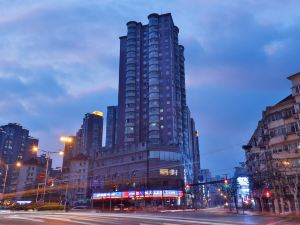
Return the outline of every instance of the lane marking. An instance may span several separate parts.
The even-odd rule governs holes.
[[[45,221],[41,219],[37,219],[33,218],[25,217],[13,215],[11,216],[9,216],[5,218],[14,219],[29,220],[30,221],[42,223],[45,222]]]
[[[36,217],[52,220],[64,221],[66,222],[82,224],[87,225],[96,225],[100,223],[107,224],[119,224],[119,220],[118,222],[114,222],[110,220],[106,219],[98,218],[92,219],[76,217],[63,218],[59,216],[51,216],[51,217],[48,215],[44,216],[40,215],[33,216]],[[88,221],[96,222],[98,223],[91,223]],[[85,222],[86,221],[88,222]]]
[[[160,216],[154,215],[151,217],[148,216],[150,215],[135,215],[127,214],[129,215],[123,214],[115,215],[117,214],[100,213],[102,214],[93,214],[101,218],[105,217],[110,218],[126,218],[135,219],[133,218],[141,219],[145,219],[152,220],[155,218],[159,218],[154,220],[162,219],[166,219],[169,221],[175,221],[179,220],[182,222],[186,221],[190,221],[189,223],[193,220],[195,222],[207,222],[211,223],[213,222],[219,224],[225,225],[227,223],[231,225],[257,225],[257,223],[253,222],[238,221],[230,220],[227,219],[223,217],[218,220],[214,219],[198,218],[191,218],[188,220],[183,217]],[[76,212],[78,213],[71,213],[74,215],[80,215],[80,213]],[[81,215],[90,215],[86,213],[85,213],[81,213]],[[70,212],[69,216],[71,214]],[[199,223],[202,224],[204,223]]]
[[[267,225],[272,225],[281,224],[283,222],[287,222],[287,220],[281,220],[279,221],[278,221],[266,224]]]
[[[41,218],[49,220],[55,220],[67,222],[74,223],[82,224],[87,225],[97,225],[94,223],[92,223],[77,221],[65,218],[61,218],[55,217],[44,216],[40,215],[41,216],[33,216],[36,217]]]

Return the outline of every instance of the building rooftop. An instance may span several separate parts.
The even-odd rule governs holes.
[[[300,72],[298,72],[286,78],[289,80],[292,80],[297,77],[299,77],[300,79]]]
[[[279,105],[287,101],[292,100],[293,100],[293,96],[291,95],[288,96],[277,103],[276,102],[275,106],[278,105]]]

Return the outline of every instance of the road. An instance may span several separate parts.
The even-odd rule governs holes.
[[[80,224],[85,225],[95,225],[99,224],[116,225],[120,224],[125,225],[175,225],[179,224],[188,225],[194,224],[209,225],[287,225],[300,224],[300,220],[271,217],[258,216],[242,215],[215,215],[203,212],[184,212],[150,213],[107,213],[85,212],[70,212],[66,213],[54,212],[18,212],[0,211],[0,225],[37,225],[41,224],[54,225],[76,225]]]

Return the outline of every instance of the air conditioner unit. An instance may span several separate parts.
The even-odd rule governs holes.
[[[299,117],[298,114],[294,114],[293,116],[295,120],[296,118],[296,120],[300,118]]]

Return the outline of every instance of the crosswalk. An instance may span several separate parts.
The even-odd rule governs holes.
[[[47,224],[61,224],[72,225],[70,224],[93,225],[103,224],[112,225],[158,225],[180,225],[178,224],[187,225],[196,224],[205,225],[257,225],[262,224],[257,222],[249,221],[245,221],[237,220],[234,218],[211,218],[201,218],[179,217],[161,215],[143,214],[139,214],[131,213],[133,214],[111,213],[76,213],[72,212],[68,213],[57,213],[35,212],[30,213],[8,213],[0,215],[0,225],[4,225],[8,224],[4,221],[16,221],[12,224],[32,225]],[[272,224],[265,223],[265,225],[274,225]],[[282,222],[278,224],[286,224]]]
[[[202,219],[176,218],[161,216],[146,215],[130,214],[93,214],[91,215],[71,213],[64,214],[60,213],[53,214],[41,213],[17,213],[12,215],[6,215],[2,218],[5,219],[18,221],[22,220],[22,224],[26,224],[26,222],[34,224],[51,224],[51,221],[56,222],[60,221],[69,224],[95,225],[100,224],[124,224],[151,225],[190,224],[228,225],[243,225],[246,223],[241,223],[230,220],[221,221],[208,219]],[[249,223],[246,225],[254,225],[253,223]]]

